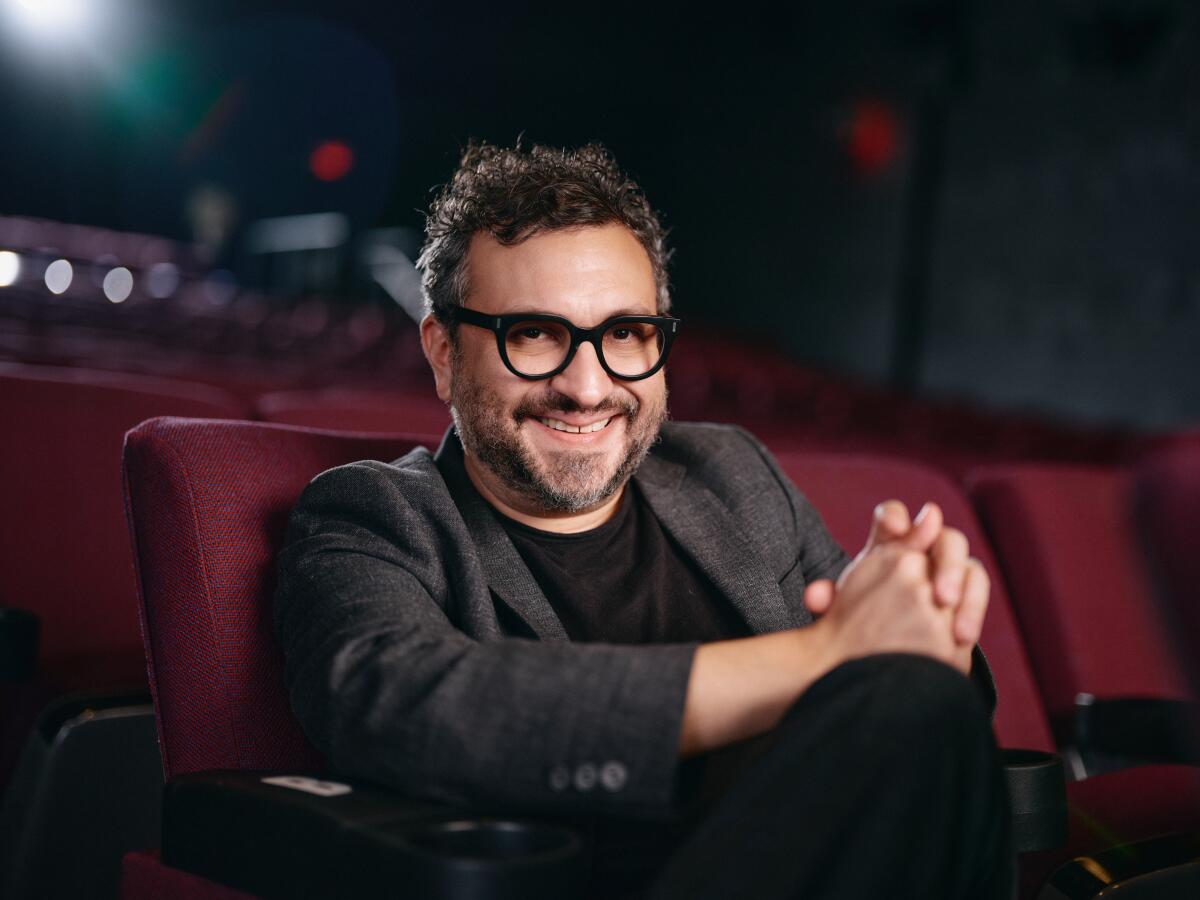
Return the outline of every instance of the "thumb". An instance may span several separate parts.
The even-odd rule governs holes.
[[[904,503],[898,500],[890,499],[875,506],[870,530],[864,552],[868,552],[879,545],[901,538],[908,534],[912,526],[908,509]]]
[[[921,509],[913,521],[911,529],[902,542],[910,548],[923,552],[928,552],[941,532],[944,520],[943,514],[939,505],[933,502],[927,502]]]
[[[804,602],[811,613],[815,616],[823,615],[831,607],[834,596],[834,583],[828,579],[821,579],[813,582],[806,587],[804,595]]]

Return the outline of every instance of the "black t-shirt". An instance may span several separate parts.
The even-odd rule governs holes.
[[[626,644],[703,642],[745,636],[752,633],[729,602],[666,532],[634,483],[630,482],[615,516],[597,528],[574,534],[547,532],[501,517],[503,524],[517,550],[564,625],[570,640]]]

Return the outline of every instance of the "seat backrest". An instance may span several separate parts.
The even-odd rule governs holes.
[[[142,376],[78,369],[4,363],[0,365],[0,421],[6,438],[0,442],[0,493],[3,509],[0,525],[0,604],[32,610],[41,618],[40,668],[55,690],[91,690],[140,683],[144,677],[131,554],[124,522],[120,468],[121,444],[126,431],[144,419],[164,415],[230,418],[247,417],[248,408],[226,393],[209,387]]]
[[[781,453],[778,458],[786,473],[821,513],[831,533],[851,555],[859,551],[866,539],[875,505],[886,499],[900,499],[914,512],[928,500],[940,505],[947,523],[963,531],[971,545],[971,553],[983,562],[992,580],[991,597],[981,643],[995,677],[999,697],[994,724],[998,741],[1004,746],[1053,750],[1053,740],[1030,668],[1026,650],[1011,609],[1008,593],[989,545],[962,490],[951,479],[924,465],[881,456]]]
[[[275,581],[275,556],[281,547],[291,509],[310,480],[324,469],[361,459],[393,460],[422,441],[405,436],[351,436],[271,424],[158,418],[141,424],[127,434],[124,457],[127,509],[136,560],[144,639],[166,776],[209,769],[314,769],[321,762],[292,715],[283,682],[282,656],[274,636],[271,605]]]
[[[396,433],[399,423],[406,433],[422,435],[441,435],[450,424],[450,413],[430,385],[406,389],[376,390],[342,388],[279,391],[260,395],[256,404],[256,416],[264,421],[332,430],[366,433]]]
[[[1132,524],[1130,471],[1121,467],[1026,464],[976,469],[967,478],[968,489],[995,548],[1012,594],[1020,625],[1026,637],[1041,692],[1053,719],[1064,723],[1071,717],[1076,695],[1082,691],[1101,698],[1130,697],[1178,698],[1186,695],[1186,685],[1173,660],[1159,617]]]
[[[1194,434],[1147,455],[1137,466],[1135,482],[1135,511],[1141,548],[1148,560],[1160,603],[1171,626],[1178,658],[1190,669],[1193,698],[1200,698],[1200,529],[1197,524],[1200,520],[1200,434]]]

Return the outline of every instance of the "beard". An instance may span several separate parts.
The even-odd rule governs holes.
[[[485,385],[465,375],[457,360],[454,364],[451,415],[464,448],[488,468],[506,488],[544,512],[576,513],[593,507],[614,495],[631,478],[657,439],[660,426],[666,418],[666,395],[657,403],[640,403],[633,397],[613,395],[587,410],[567,396],[547,388],[543,393],[527,397],[509,413],[499,395]],[[611,451],[565,450],[537,455],[524,439],[520,430],[524,421],[555,412],[590,414],[608,413],[625,416],[625,438],[613,466]]]

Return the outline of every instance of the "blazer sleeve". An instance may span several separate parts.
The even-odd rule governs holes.
[[[480,641],[470,638],[448,618],[445,536],[407,501],[399,485],[375,466],[356,464],[331,470],[312,481],[293,512],[279,566],[274,622],[285,654],[287,684],[294,711],[308,736],[338,772],[368,778],[429,799],[552,812],[594,812],[653,817],[671,811],[684,702],[695,645],[620,646],[499,638]]]

